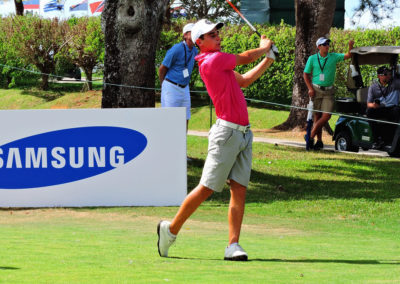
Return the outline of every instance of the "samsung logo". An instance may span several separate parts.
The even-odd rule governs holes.
[[[146,148],[147,140],[143,134],[134,130],[125,128],[101,126],[97,127],[83,127],[59,130],[40,134],[20,139],[0,146],[0,189],[17,189],[41,187],[62,184],[88,178],[117,168],[127,163],[135,158]]]
[[[7,161],[5,165],[2,157],[3,151],[0,147],[0,168],[4,166],[7,168],[47,168],[50,163],[50,167],[61,169],[67,166],[74,168],[81,168],[86,165],[89,167],[106,167],[106,163],[109,163],[113,167],[117,167],[124,164],[124,149],[119,146],[114,146],[106,153],[106,147],[90,147],[86,148],[82,147],[70,147],[66,149],[62,147],[55,147],[51,149],[41,147],[36,149],[32,147],[22,149],[22,156],[25,157],[23,162],[21,158],[21,153],[19,148],[8,148]],[[48,152],[50,153],[51,157],[48,157]],[[84,160],[86,156],[88,160]]]

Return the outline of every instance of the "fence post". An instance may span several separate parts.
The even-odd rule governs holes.
[[[211,97],[209,97],[210,105],[210,130],[212,126],[212,102]]]

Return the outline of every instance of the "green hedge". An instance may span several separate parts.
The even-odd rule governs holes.
[[[280,59],[271,66],[260,79],[244,90],[245,95],[249,98],[289,104],[291,100],[293,85],[295,45],[295,28],[282,23],[276,26],[262,25],[256,26],[260,33],[264,34],[275,42],[280,51]],[[342,30],[334,28],[331,31],[332,47],[330,51],[344,53],[348,51],[348,40],[355,39],[355,46],[388,45],[400,45],[400,26],[387,30]],[[226,24],[221,32],[223,51],[236,54],[240,53],[248,49],[258,47],[260,38],[246,25],[234,25]],[[30,69],[34,66],[24,64],[22,58],[16,53],[13,45],[6,40],[6,31],[12,24],[12,17],[0,18],[0,64]],[[174,44],[182,40],[182,27],[188,22],[181,20],[174,21],[169,25],[165,25],[161,33],[157,51],[155,69],[159,67],[168,49]],[[28,77],[32,77],[32,74],[27,74],[18,70],[6,68],[0,65],[0,86],[13,87],[19,80],[23,81]],[[348,96],[345,84],[349,61],[338,64],[336,83],[338,88],[337,97]],[[205,88],[196,68],[192,74],[191,89],[205,90]],[[362,68],[364,82],[368,83],[376,77],[374,67]],[[258,63],[257,62],[244,66],[238,66],[236,70],[241,73],[245,73]],[[68,21],[70,25],[76,24],[77,19]],[[160,87],[157,75],[156,87]]]
[[[272,39],[278,47],[280,51],[280,58],[266,71],[264,75],[250,86],[244,90],[245,95],[250,98],[280,103],[290,104],[292,95],[294,70],[295,42],[295,28],[284,24],[275,26],[259,25],[256,26],[259,32]],[[351,38],[355,40],[355,46],[392,45],[400,46],[400,27],[387,30],[344,30],[333,28],[331,31],[331,38],[333,42],[330,52],[346,53],[348,50],[348,42]],[[259,38],[247,25],[231,25],[227,24],[221,31],[222,43],[223,51],[231,53],[237,54],[249,49],[258,47],[259,43]],[[180,31],[185,22],[179,22],[165,28],[162,33],[160,45],[165,47],[170,46],[181,40],[181,36]],[[345,61],[338,65],[335,85],[338,87],[337,97],[343,97],[350,96],[345,85],[349,61]],[[361,69],[365,84],[376,78],[375,67],[366,67]],[[198,75],[198,71],[194,70],[192,77],[191,85],[201,89],[205,89]],[[259,62],[256,62],[245,66],[237,66],[236,71],[245,73]],[[156,65],[158,67],[161,63],[166,50],[159,49]],[[168,43],[162,41],[168,38]]]

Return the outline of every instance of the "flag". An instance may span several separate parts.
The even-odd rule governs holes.
[[[60,11],[64,9],[64,3],[59,3],[62,1],[58,0],[51,0],[46,3],[44,7],[44,12],[56,11]]]
[[[98,12],[102,12],[104,8],[104,5],[105,1],[96,1],[98,2],[94,2],[90,4],[91,13],[93,14]]]
[[[72,5],[70,6],[69,11],[87,11],[88,7],[88,0],[84,0],[79,3],[74,5]]]
[[[24,9],[39,9],[39,0],[26,0],[28,1],[23,1]]]

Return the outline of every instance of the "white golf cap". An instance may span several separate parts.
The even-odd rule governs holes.
[[[190,23],[186,24],[183,28],[183,35],[186,34],[186,33],[191,31],[194,25],[194,23]]]
[[[202,19],[195,23],[194,27],[193,27],[191,32],[191,36],[193,43],[196,43],[196,40],[201,36],[209,32],[215,28],[219,29],[225,24],[221,23],[213,23],[210,21],[206,19]]]
[[[318,47],[318,46],[323,44],[327,42],[329,43],[330,41],[331,40],[324,37],[320,37],[316,42],[316,46]]]

